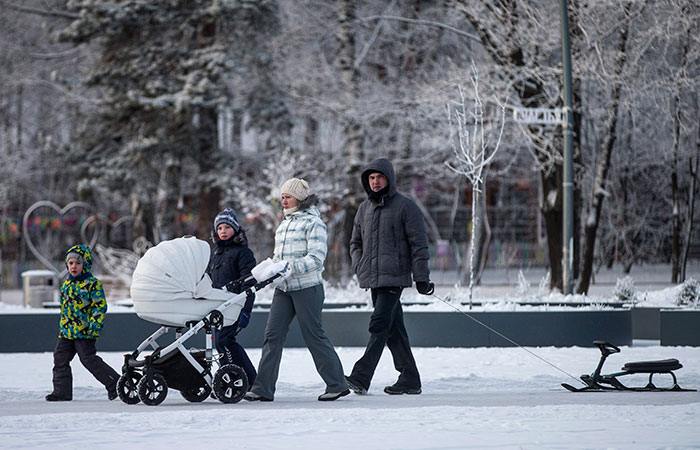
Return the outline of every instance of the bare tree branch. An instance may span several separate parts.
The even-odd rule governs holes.
[[[379,21],[376,26],[371,36],[358,56],[354,64],[354,68],[358,69],[361,63],[369,51],[369,50],[376,40],[380,32],[383,21]],[[387,7],[384,11],[389,11],[393,7],[397,0],[393,0]]]
[[[79,14],[67,12],[68,11],[55,11],[36,8],[26,6],[16,5],[5,0],[0,0],[0,4],[19,12],[30,14],[52,17],[58,17],[73,20],[80,18]]]
[[[465,37],[477,42],[481,42],[480,37],[466,32],[448,25],[438,22],[426,20],[405,18],[406,17],[383,15],[377,15],[373,16],[369,16],[357,19],[361,21],[390,20],[417,24],[435,27],[445,29]]]
[[[97,98],[89,97],[72,92],[59,83],[53,82],[48,80],[33,78],[25,78],[10,84],[17,85],[39,85],[49,87],[59,92],[68,98],[84,105],[100,105],[104,103],[103,100]]]
[[[67,58],[75,56],[79,51],[81,47],[75,47],[64,51],[60,51],[48,53],[43,53],[31,52],[27,54],[31,57],[38,59],[56,59]]]

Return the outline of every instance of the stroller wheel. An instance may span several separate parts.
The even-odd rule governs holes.
[[[236,365],[232,364],[228,364],[221,367],[215,374],[213,382],[213,389],[216,396],[222,403],[236,403],[240,401],[248,390],[249,386],[247,377],[243,369]]]
[[[190,402],[201,402],[207,399],[212,391],[212,387],[205,383],[199,386],[187,388],[181,391],[181,394],[184,399]]]
[[[139,372],[132,371],[134,372],[128,372],[120,376],[117,383],[117,392],[119,397],[124,403],[132,405],[140,402],[138,391],[138,383],[142,376]]]
[[[153,374],[142,377],[138,384],[138,391],[139,397],[144,404],[151,406],[157,405],[163,402],[167,395],[168,389],[166,382],[163,376],[157,373],[153,373]]]

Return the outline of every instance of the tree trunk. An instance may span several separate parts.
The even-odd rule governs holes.
[[[23,102],[24,98],[23,91],[23,86],[24,85],[20,84],[17,89],[16,106],[16,150],[21,152],[23,144]]]
[[[344,159],[346,163],[346,190],[344,210],[346,215],[343,226],[343,248],[345,264],[345,272],[349,272],[350,262],[348,250],[355,215],[360,203],[364,198],[364,193],[360,179],[360,170],[363,157],[362,152],[363,131],[361,126],[355,118],[355,110],[358,91],[358,74],[355,65],[355,36],[353,28],[356,18],[356,2],[349,0],[342,0],[339,5],[338,16],[338,30],[336,37],[338,51],[335,63],[342,83],[343,115],[343,132],[345,137],[344,150]]]
[[[358,172],[362,157],[362,128],[355,118],[355,110],[358,91],[358,74],[355,65],[355,35],[352,27],[356,19],[356,6],[353,0],[344,0],[340,2],[338,21],[339,26],[336,38],[339,47],[336,62],[336,66],[339,73],[343,91],[342,94],[344,111],[343,124],[345,140],[345,155],[348,166],[348,174],[351,178],[351,192],[355,194],[358,180],[354,180],[354,176]]]
[[[462,176],[458,176],[451,209],[450,214],[450,231],[448,235],[449,242],[455,256],[457,270],[462,267],[462,261],[461,254],[455,234],[456,224],[459,207],[462,203],[462,196],[464,188],[464,182],[465,178]]]
[[[470,240],[469,244],[465,249],[465,254],[462,259],[463,263],[461,271],[460,282],[470,287],[470,300],[472,287],[480,284],[482,274],[488,259],[488,249],[491,239],[491,231],[487,215],[485,190],[483,184],[479,186],[473,186],[472,195],[472,214]]]
[[[678,118],[674,116],[674,135],[673,157],[671,177],[671,198],[672,202],[671,217],[671,267],[672,265],[671,280],[672,283],[678,283],[680,268],[680,235],[681,231],[679,191],[678,174],[678,144],[679,136],[676,135],[678,124]]]
[[[680,166],[681,129],[683,121],[683,108],[681,104],[681,84],[680,75],[676,82],[673,104],[673,120],[674,124],[673,129],[673,156],[671,180],[672,206],[672,225],[671,258],[672,267],[671,280],[674,283],[682,282],[684,278],[681,274],[681,268],[683,256],[682,253],[686,243],[681,241],[682,237],[683,220],[681,216],[679,172]],[[685,40],[681,49],[680,73],[686,73],[688,64],[687,56],[689,49],[690,36],[691,27],[689,26],[686,31]],[[687,6],[682,7],[682,13],[686,14],[689,12]],[[693,171],[692,162],[691,164],[691,177]]]
[[[427,233],[431,240],[435,242],[442,239],[441,234],[440,236],[439,228],[437,224],[430,215],[428,210],[419,198],[413,193],[412,198],[423,215],[424,219],[426,223]]]
[[[472,309],[473,288],[475,284],[475,269],[477,249],[479,247],[481,240],[481,230],[480,217],[477,210],[479,202],[479,186],[476,184],[472,184],[472,209],[471,234],[470,243],[467,250],[468,252],[468,257],[463,260],[468,261],[468,273],[469,309]]]
[[[217,112],[214,107],[199,107],[192,112],[192,119],[188,120],[189,126],[189,137],[191,141],[192,154],[196,155],[200,173],[205,176],[215,174],[219,168],[217,164],[218,158],[212,156],[217,150],[218,139]],[[209,184],[202,183],[197,194],[196,205],[196,235],[208,238],[211,233],[213,219],[219,211],[221,199],[221,190]]]
[[[12,131],[11,133],[12,125],[11,116],[9,112],[10,111],[9,98],[0,100],[0,117],[4,117],[2,128],[2,136],[3,138],[0,144],[0,154],[7,155],[12,154],[13,147],[12,142]]]
[[[582,184],[580,180],[584,178],[583,172],[584,166],[582,154],[582,127],[583,115],[581,110],[582,100],[582,79],[574,72],[572,76],[573,122],[573,157],[574,169],[573,178],[573,258],[572,265],[574,282],[580,278],[581,266],[581,235],[582,225],[581,221],[583,200]],[[574,58],[587,47],[586,39],[582,31],[583,27],[580,23],[579,12],[581,8],[579,0],[570,0],[568,14],[570,39]]]
[[[629,226],[628,208],[629,204],[629,191],[628,187],[630,183],[629,168],[628,164],[623,166],[620,182],[622,193],[622,209],[620,221],[624,232],[617,238],[615,247],[620,253],[619,259],[622,261],[626,275],[630,270],[636,258],[636,253],[633,246],[634,234],[630,235]],[[632,133],[628,133],[627,146],[628,150],[632,148]],[[628,129],[633,130],[634,126],[632,119],[632,114],[630,111],[629,118]],[[621,248],[618,249],[618,244]]]
[[[173,232],[178,235],[180,230],[175,230],[173,225],[175,222],[178,187],[178,182],[181,170],[180,164],[172,158],[168,158],[160,168],[159,181],[155,198],[154,219],[154,234],[156,241],[173,238]]]
[[[199,191],[197,202],[197,235],[202,237],[207,240],[211,234],[213,220],[220,210],[221,194],[220,190],[217,187]]]
[[[547,245],[550,270],[550,289],[557,289],[561,291],[563,287],[563,277],[561,261],[562,261],[563,231],[562,190],[561,192],[562,178],[562,172],[561,167],[558,163],[551,171],[541,171],[540,175],[542,187],[541,209],[544,221],[547,238]]]
[[[478,264],[476,268],[475,279],[475,283],[480,286],[481,282],[481,278],[489,258],[489,250],[492,234],[488,217],[486,193],[486,188],[484,183],[482,191],[478,197],[477,210],[477,214],[479,218],[480,230],[480,239],[476,247],[475,260]]]
[[[315,149],[317,146],[318,135],[319,129],[319,123],[316,118],[311,116],[305,117],[304,140],[304,144],[307,149]]]
[[[696,140],[696,148],[695,157],[689,157],[690,184],[688,198],[688,204],[686,222],[683,245],[681,256],[680,281],[685,281],[686,277],[686,272],[689,249],[693,231],[694,217],[694,207],[696,195],[698,176],[698,171],[700,163],[700,124],[699,122]],[[700,103],[698,100],[699,97],[696,93],[696,112],[700,114]]]
[[[625,65],[629,26],[629,12],[631,7],[631,3],[625,3],[623,9],[626,22],[622,29],[615,68],[615,78],[613,82],[611,113],[606,129],[606,136],[602,147],[602,151],[597,160],[594,181],[592,188],[590,203],[590,209],[586,217],[584,228],[584,248],[581,277],[577,293],[587,295],[591,280],[596,241],[597,230],[599,226],[603,203],[606,193],[607,174],[609,169],[612,153],[615,146],[617,135],[617,124],[620,106],[620,101],[622,93],[622,84],[620,80]]]
[[[137,188],[130,195],[130,212],[133,217],[133,232],[134,240],[141,238],[153,244],[157,244],[153,234],[153,228],[150,215],[146,212],[151,209],[151,205],[144,201],[146,195]]]

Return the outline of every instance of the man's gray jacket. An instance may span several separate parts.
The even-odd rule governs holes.
[[[360,204],[355,217],[350,246],[353,272],[358,276],[360,288],[395,287],[412,287],[411,273],[415,282],[429,282],[429,271],[428,267],[429,253],[423,215],[413,200],[396,191],[396,179],[392,163],[386,159],[380,158],[370,163],[361,175],[362,184],[369,198]],[[376,172],[383,174],[388,180],[387,192],[378,198],[373,198],[369,182],[369,175]]]

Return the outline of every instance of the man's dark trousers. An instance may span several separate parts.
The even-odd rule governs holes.
[[[70,363],[77,353],[82,364],[95,378],[109,390],[114,390],[119,377],[119,374],[101,359],[96,353],[95,339],[72,339],[59,338],[54,351],[53,387],[53,393],[61,397],[68,398],[72,398],[72,375]]]
[[[402,307],[400,301],[402,287],[382,287],[370,289],[374,310],[370,319],[369,327],[370,337],[364,354],[354,365],[350,378],[364,387],[368,388],[382,354],[385,344],[389,349],[392,355],[395,369],[400,372],[397,384],[409,388],[421,388],[421,382],[414,358],[412,354],[408,337],[404,324]]]

